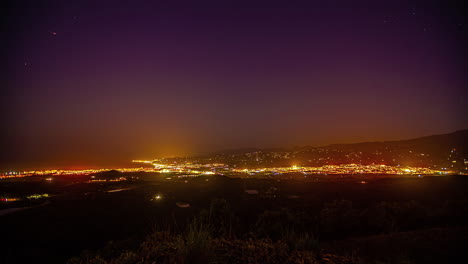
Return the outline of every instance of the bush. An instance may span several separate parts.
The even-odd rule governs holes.
[[[93,254],[89,251],[83,251],[83,253],[78,257],[74,257],[67,261],[67,264],[106,264],[107,262],[102,258],[98,255]]]
[[[379,233],[388,233],[395,232],[399,229],[397,222],[397,211],[394,204],[389,203],[385,202],[381,202],[378,204],[373,206],[368,210],[364,214],[362,223],[366,224],[365,228],[374,232]]]
[[[110,261],[110,264],[129,264],[138,263],[141,258],[137,254],[132,251],[123,251],[125,252],[121,253],[119,257],[112,261]]]
[[[285,242],[288,246],[291,251],[297,250],[302,251],[313,251],[318,252],[319,248],[319,242],[317,238],[311,233],[307,232],[297,232],[293,230],[295,229],[289,229],[291,230],[286,230],[283,234],[281,240]]]
[[[155,232],[148,236],[147,238],[140,246],[137,254],[141,257],[141,263],[180,263],[181,259],[183,259],[185,247],[184,241],[180,235],[172,234],[168,232]]]
[[[298,220],[289,210],[285,209],[273,211],[265,211],[259,216],[255,226],[254,234],[261,238],[269,238],[275,241],[280,240],[287,230],[291,230],[300,223]]]
[[[358,210],[354,209],[351,201],[343,200],[337,200],[330,203],[326,203],[323,208],[320,212],[320,231],[325,234],[333,236],[337,236],[347,235],[354,232],[359,226],[359,217],[360,215]]]
[[[198,217],[197,221],[209,227],[211,234],[215,237],[233,237],[233,230],[236,225],[238,221],[226,200],[222,199],[212,199],[209,210],[205,210],[201,211]]]
[[[212,242],[211,231],[210,226],[196,219],[188,226],[187,232],[185,236],[185,243],[184,252],[186,263],[208,263],[210,259]]]
[[[268,239],[252,240],[254,239],[244,240],[234,240],[218,239],[214,247],[216,257],[213,263],[240,263],[238,264],[247,263],[255,264],[266,263],[287,263],[286,260],[288,255],[287,244],[280,242],[274,243]]]

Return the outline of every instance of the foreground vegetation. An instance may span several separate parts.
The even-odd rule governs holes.
[[[447,202],[439,204],[438,207],[429,207],[413,201],[407,202],[379,202],[370,207],[361,209],[354,207],[352,201],[338,200],[325,204],[317,216],[301,212],[296,212],[286,209],[268,210],[259,215],[254,225],[245,230],[241,225],[238,218],[224,199],[213,199],[208,210],[203,210],[180,230],[174,224],[156,225],[155,230],[142,241],[132,245],[112,242],[100,250],[83,252],[80,256],[69,259],[68,264],[97,263],[119,264],[128,263],[270,263],[351,263],[419,263],[423,259],[419,253],[415,255],[410,245],[400,246],[384,239],[401,236],[405,233],[418,244],[418,239],[429,234],[448,236],[447,230],[436,232],[431,226],[445,224],[455,225],[447,221],[454,216],[453,208],[457,208],[458,220],[462,221],[467,213],[459,210],[467,207],[457,202]],[[374,256],[358,250],[364,246],[352,246],[362,243],[362,239],[348,240],[362,234],[373,235],[375,241],[386,241],[381,246],[391,251]],[[465,236],[467,230],[462,227],[461,233],[457,231],[457,235]],[[407,230],[428,230],[417,233]],[[434,243],[439,243],[439,237],[435,237]],[[335,241],[348,241],[349,242],[337,243]],[[320,244],[319,237],[324,239]]]
[[[2,182],[0,192],[11,197],[27,197],[33,194],[49,194],[45,198],[30,200],[26,206],[20,202],[3,203],[6,209],[25,206],[27,208],[0,216],[1,234],[6,245],[0,248],[0,263],[128,263],[425,263],[458,263],[463,252],[467,252],[468,208],[468,176],[454,176],[410,178],[387,178],[365,179],[350,176],[341,178],[317,178],[309,177],[301,179],[240,179],[214,175],[189,178],[180,178],[176,175],[134,174],[141,180],[134,182],[87,183],[87,179],[61,177],[49,182],[39,178],[18,179]],[[187,203],[190,207],[178,208],[180,202]],[[257,190],[253,195],[245,190]]]

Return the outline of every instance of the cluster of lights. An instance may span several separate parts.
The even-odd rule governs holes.
[[[42,194],[33,194],[26,197],[28,199],[39,199],[51,197],[46,193]]]
[[[82,176],[91,175],[108,171],[115,170],[123,173],[138,172],[157,172],[157,170],[150,168],[126,168],[112,169],[106,168],[108,169],[96,169],[74,170],[40,170],[17,172],[9,172],[0,174],[0,179],[17,178],[21,177],[34,176]],[[54,179],[51,177],[49,177],[44,180],[51,181]]]
[[[45,198],[49,198],[50,196],[49,194],[45,193],[43,194],[32,194],[25,197],[26,199],[31,200],[36,200]],[[23,198],[17,197],[1,197],[0,200],[0,202],[14,202],[23,200]]]
[[[195,164],[168,165],[160,164],[154,164],[154,168],[129,168],[107,169],[96,169],[74,170],[43,170],[41,171],[37,170],[33,171],[13,172],[9,172],[0,174],[0,179],[17,178],[21,177],[34,176],[43,176],[47,175],[54,176],[65,176],[69,175],[74,176],[80,175],[83,176],[87,175],[91,175],[108,171],[115,170],[123,173],[140,172],[172,173],[187,173],[191,174],[204,175],[213,175],[216,173],[213,171],[205,169],[208,168],[210,169],[219,167],[223,164],[209,164],[205,165]],[[49,177],[44,180],[53,181],[53,177]],[[136,162],[145,162],[143,161],[133,161]],[[102,180],[92,180],[95,181],[104,181]],[[122,180],[127,180],[125,179],[119,179]],[[199,170],[204,168],[204,170]]]
[[[345,164],[339,165],[326,165],[318,167],[305,167],[301,166],[261,168],[245,169],[233,168],[221,163],[203,164],[195,164],[190,162],[175,164],[165,164],[153,161],[135,160],[133,162],[150,164],[154,167],[146,168],[122,168],[114,170],[124,173],[133,172],[170,173],[180,173],[194,175],[213,175],[217,173],[226,174],[232,173],[253,175],[258,174],[272,174],[295,173],[299,172],[306,174],[380,174],[403,175],[428,175],[447,174],[454,173],[444,168],[439,170],[421,167],[408,167],[398,166],[376,165]],[[0,174],[0,179],[31,176],[36,176],[47,175],[51,176],[72,175],[91,175],[111,170],[113,169],[89,169],[85,170],[51,170],[35,171],[11,172]],[[121,181],[127,180],[124,176],[116,179],[96,179],[92,176],[90,182]],[[54,177],[49,177],[44,179],[51,182]]]
[[[20,198],[8,197],[10,198],[2,197],[4,198],[0,198],[0,201],[3,202],[12,202],[19,201],[22,199]]]
[[[162,199],[162,196],[160,195],[156,195],[150,200],[153,201],[157,201]]]
[[[125,177],[118,177],[120,178],[110,179],[92,179],[88,181],[88,183],[97,182],[116,182],[125,181],[128,179]]]
[[[436,170],[428,168],[418,167],[404,167],[398,166],[376,165],[341,164],[343,165],[327,165],[319,167],[303,167],[299,166],[283,167],[261,168],[251,169],[233,169],[232,172],[241,173],[252,175],[263,173],[261,174],[293,173],[316,174],[380,174],[403,175],[426,175],[447,174],[452,172],[444,170]]]

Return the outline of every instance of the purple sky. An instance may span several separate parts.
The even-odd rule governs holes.
[[[229,148],[254,147],[272,147],[402,139],[466,129],[466,50],[467,42],[466,21],[457,2],[443,1],[354,1],[320,1],[307,5],[297,1],[292,7],[271,2],[255,5],[230,4],[214,0],[215,5],[194,6],[181,4],[170,6],[161,1],[131,1],[127,4],[102,1],[11,1],[3,11],[4,57],[1,64],[3,72],[1,119],[2,168],[49,167],[118,166],[132,159],[197,153]]]

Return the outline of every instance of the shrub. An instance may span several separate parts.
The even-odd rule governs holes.
[[[217,237],[225,236],[223,237],[233,237],[233,229],[238,221],[226,200],[222,199],[212,199],[209,210],[205,210],[201,211],[198,217],[197,221],[205,225],[209,226],[212,236]]]
[[[317,252],[319,248],[319,244],[318,240],[312,233],[306,232],[297,232],[293,230],[295,229],[287,229],[283,234],[281,240],[285,242],[288,246],[291,251],[297,250],[302,251],[312,251]]]
[[[285,209],[273,211],[265,211],[259,216],[257,221],[255,225],[255,229],[254,234],[261,238],[270,238],[275,241],[280,239],[286,231],[293,228],[298,222],[296,218],[291,214],[289,210]]]
[[[269,263],[273,264],[288,263],[286,262],[288,255],[288,249],[286,244],[281,242],[274,243],[268,239],[260,239],[256,240],[252,239],[246,240],[237,240],[217,239],[214,248],[215,258],[213,263],[230,263],[234,264],[236,263],[240,264],[247,263],[254,264]]]
[[[212,239],[210,226],[201,221],[195,219],[189,224],[187,232],[185,236],[185,243],[184,252],[185,258],[187,263],[208,263],[210,258]]]
[[[321,232],[332,235],[344,235],[349,234],[355,231],[359,226],[359,212],[355,209],[354,209],[351,201],[343,200],[337,200],[330,203],[326,203],[324,207],[320,212],[320,224]]]
[[[154,232],[141,244],[138,251],[138,255],[140,256],[143,263],[180,263],[180,261],[184,255],[184,249],[185,244],[181,236],[179,235],[172,234],[168,232]]]
[[[93,254],[89,251],[83,251],[83,253],[78,257],[74,257],[68,260],[67,263],[68,264],[106,264],[107,262],[98,255]]]

